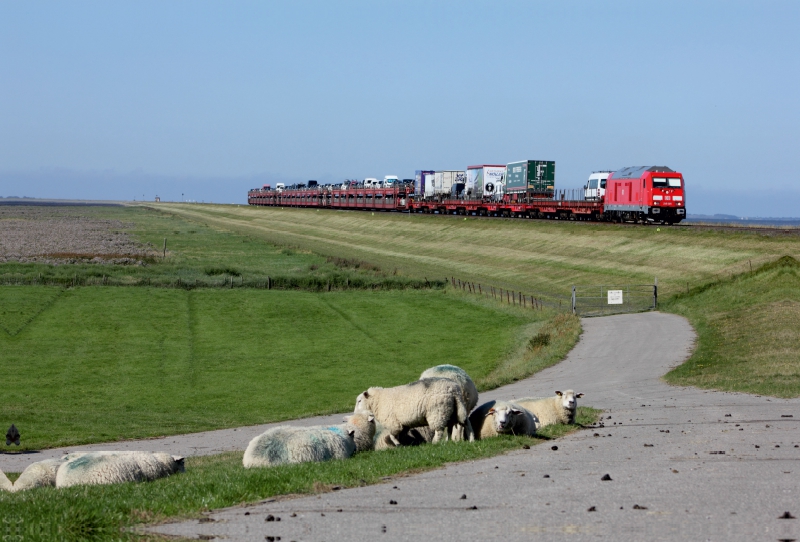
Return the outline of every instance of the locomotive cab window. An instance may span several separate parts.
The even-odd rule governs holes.
[[[665,178],[653,177],[653,187],[666,188],[681,188],[681,178]]]

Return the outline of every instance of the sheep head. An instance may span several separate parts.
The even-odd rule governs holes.
[[[566,390],[565,392],[557,391],[555,392],[557,396],[561,397],[562,401],[562,405],[565,409],[573,411],[577,409],[577,399],[582,397],[584,393],[575,394],[573,390]]]
[[[487,416],[493,416],[493,420],[494,428],[497,433],[508,433],[512,432],[515,425],[515,418],[523,413],[522,411],[506,404],[498,407],[493,407],[487,412]]]

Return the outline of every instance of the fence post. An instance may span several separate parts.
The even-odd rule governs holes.
[[[658,284],[657,277],[655,277],[653,295],[653,305],[654,309],[657,309],[658,295]]]
[[[164,238],[163,252],[163,256],[165,259],[166,255],[167,243],[167,238]]]
[[[572,308],[572,313],[576,315],[576,288],[574,285],[572,288],[571,304]]]

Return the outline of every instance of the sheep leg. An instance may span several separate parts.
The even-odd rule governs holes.
[[[401,444],[397,437],[393,434],[389,433],[388,438],[394,445],[394,446],[399,447],[401,446]]]
[[[475,435],[469,418],[467,418],[466,422],[463,427],[464,439],[471,442],[475,441]]]

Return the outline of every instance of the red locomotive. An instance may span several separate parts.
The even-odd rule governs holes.
[[[685,216],[684,183],[682,174],[667,167],[654,166],[652,167],[626,167],[612,173],[607,179],[604,200],[604,214],[610,219],[621,221],[656,221],[670,224],[680,222]]]

